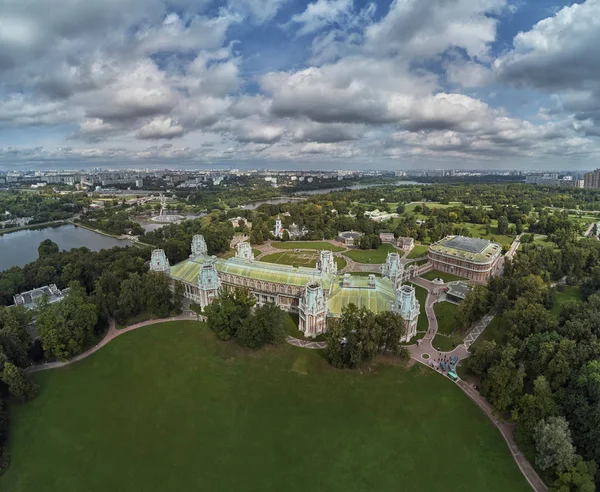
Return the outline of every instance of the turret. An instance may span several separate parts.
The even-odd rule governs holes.
[[[417,324],[420,311],[420,305],[416,297],[414,287],[407,285],[403,285],[398,289],[396,291],[396,295],[392,309],[395,313],[400,315],[404,321],[406,330],[405,334],[402,338],[402,341],[410,341],[411,338],[416,335]]]
[[[162,272],[167,273],[170,271],[170,266],[169,261],[163,249],[156,249],[152,251],[150,263],[150,270],[158,272]]]
[[[200,256],[205,256],[208,254],[207,250],[207,246],[203,235],[194,235],[192,241],[191,248],[192,254],[191,252],[190,258],[194,258]]]
[[[254,258],[254,254],[252,250],[252,248],[250,244],[246,242],[241,242],[237,244],[236,249],[236,257],[239,258],[249,260],[253,260]]]
[[[332,251],[326,250],[321,250],[320,253],[320,257],[317,264],[317,268],[320,272],[325,273],[336,275],[337,273],[337,266],[334,255],[333,255]]]
[[[320,334],[324,333],[326,329],[326,323],[327,305],[324,292],[322,286],[317,282],[313,281],[306,286],[303,294],[300,300],[299,307],[299,329],[303,332],[305,337],[310,337],[314,338]]]
[[[385,265],[383,267],[383,276],[389,278],[394,286],[394,288],[398,288],[401,284],[404,270],[404,268],[400,260],[400,256],[397,252],[388,253]]]

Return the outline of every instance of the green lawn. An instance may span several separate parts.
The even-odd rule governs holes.
[[[444,334],[449,335],[453,333],[456,328],[455,321],[455,317],[458,306],[449,302],[443,302],[439,303],[434,303],[434,310],[438,323],[438,332]]]
[[[416,363],[411,369],[382,364],[371,371],[344,371],[331,368],[318,352],[286,345],[257,352],[244,351],[232,343],[219,342],[202,323],[187,321],[155,325],[122,335],[94,355],[69,367],[38,373],[34,376],[42,392],[29,403],[11,406],[10,468],[0,479],[0,490],[13,492],[200,491],[250,491],[285,490],[291,492],[326,490],[332,492],[384,491],[418,491],[529,492],[529,487],[513,460],[500,433],[474,403],[446,378]]]
[[[551,313],[558,316],[563,305],[571,300],[575,300],[579,301],[584,300],[580,290],[579,286],[558,285],[556,289],[554,304],[551,310]]]
[[[344,252],[344,255],[356,262],[366,264],[380,264],[385,263],[389,252],[398,252],[402,257],[402,251],[400,251],[390,244],[383,244],[376,249],[365,250],[355,249]]]
[[[409,284],[415,288],[415,294],[416,298],[420,304],[420,312],[417,327],[417,331],[424,332],[428,330],[429,325],[426,312],[425,311],[427,292],[427,290],[419,286],[413,284]]]
[[[369,272],[349,272],[352,276],[367,277],[372,274],[376,276],[374,277],[382,277],[382,275],[381,273]]]
[[[281,249],[301,249],[324,250],[328,250],[336,252],[340,252],[345,250],[346,248],[334,245],[328,242],[318,241],[291,241],[281,242],[273,241],[272,244],[273,247]]]
[[[462,343],[462,338],[457,336],[446,336],[441,334],[437,334],[432,341],[433,347],[443,352],[448,352],[453,350],[454,348]]]
[[[409,259],[418,258],[427,255],[429,247],[430,246],[420,245],[415,245],[414,247],[409,253],[409,254],[405,257]]]
[[[486,235],[486,230],[485,225],[479,224],[470,223],[458,224],[464,226],[468,229],[473,237],[477,238],[481,238],[489,240],[494,241],[502,245],[509,245],[513,242],[514,238],[513,236],[503,235],[497,233],[497,220],[493,219],[490,224],[491,226],[491,233]]]
[[[479,344],[485,340],[492,341],[496,341],[499,345],[503,341],[505,333],[505,329],[502,325],[502,316],[495,316],[483,332],[471,346],[470,349],[471,351]]]
[[[315,252],[305,251],[284,251],[263,256],[259,261],[287,265],[309,267],[315,267],[319,258],[319,254]],[[339,270],[345,267],[348,264],[344,258],[335,257],[335,261]]]
[[[432,270],[420,276],[423,278],[431,281],[437,278],[441,278],[445,283],[458,280],[465,280],[465,279],[449,273],[443,272],[436,270]]]

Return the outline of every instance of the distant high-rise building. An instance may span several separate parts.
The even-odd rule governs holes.
[[[600,168],[593,171],[584,174],[584,188],[600,188]]]

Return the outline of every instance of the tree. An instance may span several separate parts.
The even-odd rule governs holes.
[[[259,349],[268,344],[279,344],[284,342],[286,338],[285,313],[277,306],[273,303],[267,303],[262,306],[256,307],[252,315],[243,320],[236,337],[240,345],[253,349]]]
[[[150,271],[143,276],[143,290],[145,302],[145,307],[148,312],[160,318],[168,317],[173,307],[172,301],[173,295],[171,288],[171,280],[169,276],[162,272],[158,272]]]
[[[515,438],[521,447],[531,446],[533,443],[533,432],[538,422],[549,417],[558,415],[558,407],[555,401],[552,391],[548,382],[544,376],[539,376],[534,382],[534,390],[532,394],[527,394],[522,397],[519,404],[518,417],[517,424],[515,430]]]
[[[595,461],[584,461],[579,455],[575,464],[567,468],[567,470],[558,474],[558,478],[549,490],[551,492],[569,492],[573,491],[582,492],[594,492],[596,489],[594,481],[597,468]]]
[[[490,402],[499,413],[503,413],[511,409],[516,402],[522,392],[523,386],[524,371],[518,365],[516,359],[516,349],[509,344],[501,350],[499,360],[489,368],[482,382],[482,393]]]
[[[535,429],[533,434],[536,447],[536,457],[535,462],[542,470],[546,470],[552,467],[561,472],[566,470],[575,463],[575,451],[571,441],[571,436],[567,421],[562,417],[548,417],[550,418],[540,420]]]
[[[517,219],[515,223],[515,231],[517,234],[521,234],[523,232],[523,228],[522,221],[519,219]]]
[[[481,376],[485,376],[490,367],[499,359],[500,351],[495,341],[485,340],[479,344],[472,348],[472,356],[467,359],[468,368],[475,374]]]
[[[498,218],[498,224],[497,228],[498,234],[503,235],[508,233],[508,228],[509,224],[508,220],[506,216],[501,216],[499,217]]]
[[[285,231],[284,229],[281,239],[283,241],[289,241],[290,239],[290,235],[287,229]]]
[[[225,340],[229,340],[235,337],[244,320],[249,317],[256,300],[246,289],[230,289],[224,288],[220,293],[204,310],[209,328],[215,332],[220,339]]]
[[[120,323],[124,323],[132,316],[139,314],[145,307],[145,297],[144,292],[145,288],[139,275],[135,273],[131,275],[121,283],[119,295],[117,302],[117,306],[116,315],[117,319]]]
[[[406,334],[405,322],[401,316],[391,311],[384,311],[376,315],[376,322],[380,325],[382,333],[380,344],[380,349],[384,348],[397,356],[402,352],[401,338]]]
[[[39,388],[36,384],[26,378],[22,370],[10,362],[6,362],[5,361],[0,379],[7,385],[10,393],[14,398],[20,401],[25,401],[32,398],[36,395]]]
[[[86,343],[90,341],[98,319],[95,305],[85,294],[79,284],[74,282],[69,285],[70,290],[65,299],[58,303],[42,305],[36,321],[37,328],[45,351],[48,355],[55,356],[61,360],[66,360],[82,351]]]
[[[38,250],[38,254],[40,258],[54,254],[58,253],[59,249],[58,245],[49,239],[46,239],[39,244]]]

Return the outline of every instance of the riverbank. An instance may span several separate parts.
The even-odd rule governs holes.
[[[24,230],[30,230],[43,229],[43,228],[55,226],[67,223],[72,219],[62,219],[60,220],[52,221],[41,223],[33,224],[29,224],[17,227],[5,229],[0,229],[0,236],[7,234]]]

